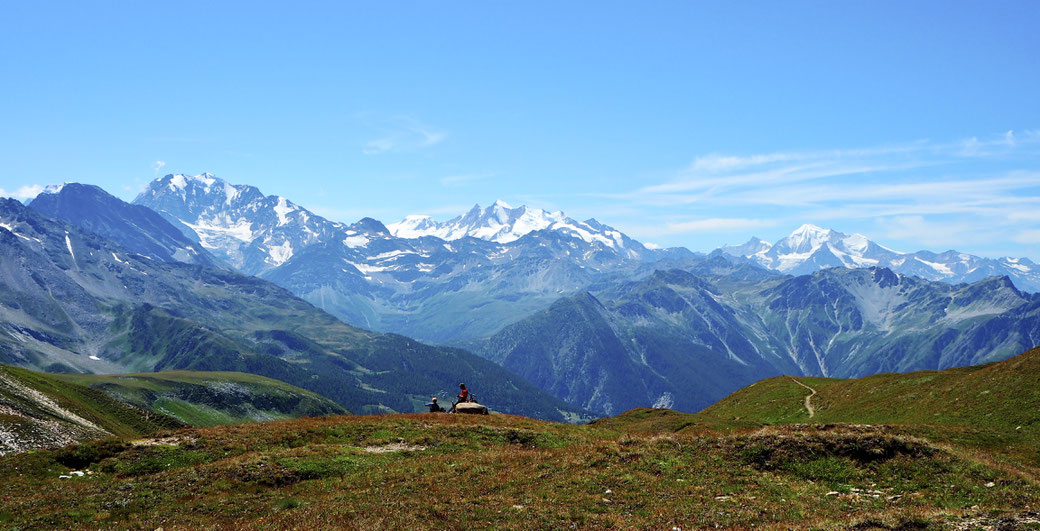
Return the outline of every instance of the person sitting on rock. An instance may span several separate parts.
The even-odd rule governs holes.
[[[444,412],[445,410],[438,404],[436,396],[431,398],[431,403],[425,404],[429,409],[430,414],[431,413]]]
[[[470,398],[470,394],[464,383],[460,383],[459,386],[461,390],[457,396],[458,400],[457,403],[468,402]]]

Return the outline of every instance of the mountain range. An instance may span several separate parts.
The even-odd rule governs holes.
[[[485,208],[476,205],[464,214],[441,223],[428,216],[410,216],[389,226],[368,217],[349,225],[325,219],[280,196],[266,196],[254,187],[230,184],[212,175],[170,174],[151,182],[134,203],[153,209],[218,258],[246,274],[254,274],[274,282],[349,323],[377,331],[398,333],[422,340],[479,349],[486,339],[517,319],[548,307],[557,299],[618,281],[644,278],[656,269],[684,266],[699,255],[683,248],[653,249],[594,219],[579,222],[563,214],[524,206],[514,208],[499,200]],[[1026,258],[987,259],[953,251],[905,253],[895,252],[860,235],[849,236],[807,224],[773,245],[754,238],[745,245],[720,248],[726,253],[771,270],[799,276],[830,267],[887,267],[901,274],[953,283],[978,281],[989,276],[1007,275],[1022,291],[1040,292],[1040,268]]]
[[[481,353],[562,399],[607,416],[637,407],[672,407],[685,411],[698,411],[739,388],[766,377],[784,374],[815,376],[858,377],[878,373],[947,368],[1004,359],[1040,343],[1040,296],[1020,292],[1007,277],[994,277],[971,284],[952,285],[901,275],[884,268],[851,269],[833,268],[798,277],[753,274],[750,264],[736,262],[717,252],[689,270],[659,270],[646,279],[621,284],[594,296],[588,292],[568,297],[494,335]]]
[[[367,217],[351,225],[327,220],[279,196],[265,196],[255,187],[230,184],[211,175],[170,175],[154,180],[131,206],[94,187],[72,183],[45,191],[26,208],[12,201],[0,208],[0,240],[12,250],[5,255],[0,361],[55,371],[117,372],[170,369],[238,370],[273,377],[326,395],[355,412],[413,411],[430,396],[477,377],[493,386],[492,396],[504,409],[554,418],[580,418],[585,410],[604,415],[651,405],[694,411],[755,380],[778,374],[854,377],[878,372],[944,368],[1005,358],[1040,343],[1038,298],[1018,286],[1036,282],[1037,275],[1028,259],[986,259],[958,253],[897,253],[865,238],[807,225],[773,245],[757,239],[703,256],[681,248],[652,249],[593,219],[579,222],[561,213],[497,202],[443,222],[417,215],[389,225]],[[467,349],[431,347],[385,331]],[[939,256],[958,261],[944,277]],[[985,276],[1007,270],[1016,275]]]
[[[175,174],[153,181],[134,203],[154,209],[193,240],[240,271],[268,279],[351,324],[439,343],[464,343],[475,338],[486,338],[519,317],[548,306],[561,295],[573,294],[611,275],[628,277],[645,264],[661,257],[694,255],[686,250],[652,250],[594,219],[579,222],[563,215],[526,207],[511,208],[500,201],[484,209],[476,206],[465,215],[444,223],[412,217],[389,227],[369,217],[350,225],[329,221],[277,196],[266,196],[250,186],[232,185],[207,174],[192,176]]]
[[[847,235],[831,229],[824,229],[811,224],[805,224],[786,237],[772,244],[754,237],[742,245],[721,247],[722,252],[743,258],[769,269],[793,275],[802,275],[830,267],[860,268],[865,267],[884,267],[901,274],[951,283],[974,282],[991,276],[1007,276],[1021,290],[1040,293],[1040,266],[1025,258],[1006,257],[997,259],[979,257],[951,250],[939,253],[927,251],[905,252],[896,251],[878,244],[859,234]]]
[[[270,377],[322,394],[356,413],[387,411],[415,411],[434,394],[447,398],[460,381],[477,382],[475,392],[497,408],[547,418],[579,418],[583,412],[545,394],[507,370],[460,349],[431,347],[400,336],[374,333],[350,327],[270,282],[219,268],[156,260],[79,227],[96,224],[89,218],[100,209],[83,209],[77,224],[45,216],[13,200],[0,201],[0,362],[55,372],[112,373],[179,369],[237,371]]]

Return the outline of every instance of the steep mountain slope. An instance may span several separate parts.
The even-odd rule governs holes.
[[[389,228],[369,217],[351,225],[330,222],[276,196],[265,197],[253,187],[232,185],[207,174],[200,176],[169,175],[155,181],[134,202],[154,209],[243,272],[262,276],[350,323],[379,331],[388,331],[446,344],[489,336],[520,316],[546,307],[563,294],[572,294],[612,275],[629,276],[649,260],[693,256],[686,250],[650,250],[615,230],[590,219],[581,223],[563,215],[526,207],[510,208],[501,202],[484,209],[477,206],[464,216],[439,224],[428,219],[410,218]]]
[[[55,371],[108,373],[176,369],[241,371],[271,377],[324,395],[355,412],[414,411],[433,394],[448,395],[463,379],[494,409],[557,419],[581,413],[494,364],[462,350],[430,347],[400,336],[376,334],[348,326],[269,282],[222,270],[150,260],[117,247],[98,236],[41,215],[13,200],[0,201],[0,292],[0,362]]]
[[[588,293],[566,298],[496,334],[484,348],[484,355],[521,375],[556,396],[600,413],[611,415],[637,406],[672,407],[687,410],[703,408],[734,389],[785,369],[795,370],[792,364],[778,357],[775,361],[779,367],[770,366],[742,334],[742,325],[733,312],[714,301],[710,286],[687,272],[674,271],[658,272],[645,281],[632,286],[626,296],[605,305]]]
[[[68,374],[52,375],[57,379],[95,389],[121,401],[171,417],[191,426],[209,426],[302,417],[349,413],[346,409],[324,397],[273,379],[243,373],[221,372],[165,371],[167,372],[112,375]]]
[[[764,267],[792,275],[805,275],[828,267],[886,267],[900,274],[952,283],[973,282],[992,276],[1008,276],[1019,289],[1035,293],[1040,291],[1040,266],[1025,258],[1006,258],[997,259],[983,258],[951,250],[941,253],[926,251],[908,253],[891,250],[876,243],[859,234],[848,235],[806,223],[787,237],[771,245],[757,238],[739,246],[721,247],[722,252],[745,258]]]
[[[857,377],[880,372],[947,368],[1003,359],[1040,344],[1040,296],[1027,294],[1016,289],[1007,277],[994,277],[971,284],[950,285],[897,274],[885,268],[855,269],[834,268],[807,276],[791,278],[776,286],[760,292],[762,299],[753,305],[767,334],[779,339],[787,353],[807,375]]]
[[[191,240],[151,209],[126,203],[112,196],[97,186],[74,183],[68,183],[56,188],[50,188],[36,197],[28,206],[45,216],[62,220],[109,239],[125,249],[153,259],[168,262],[180,262],[215,267],[221,264],[199,244]]]
[[[52,375],[35,372],[0,364],[0,455],[32,449],[59,446],[117,435],[127,437],[138,437],[158,430],[178,427],[183,424],[173,418],[160,414],[153,413],[112,398],[102,392],[64,381]]]
[[[776,374],[854,377],[882,372],[939,369],[1004,359],[1040,343],[1040,296],[1019,292],[1006,277],[957,286],[898,275],[884,268],[856,269],[832,268],[801,277],[765,276],[716,254],[689,271],[658,271],[647,279],[606,289],[595,299],[587,294],[568,298],[501,331],[489,341],[481,354],[503,364],[553,394],[598,412],[612,414],[632,407],[663,406],[695,412],[752,381]]]

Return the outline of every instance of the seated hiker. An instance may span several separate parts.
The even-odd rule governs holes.
[[[457,397],[459,403],[464,402],[468,402],[470,398],[469,390],[468,390],[463,382],[459,384],[461,390]]]
[[[436,397],[432,397],[431,400],[432,402],[425,405],[429,408],[429,412],[433,413],[446,411],[438,404]]]

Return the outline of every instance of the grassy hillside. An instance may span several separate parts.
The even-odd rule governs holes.
[[[171,417],[151,412],[115,399],[101,391],[73,383],[55,376],[0,364],[0,453],[67,444],[117,435],[123,437],[140,437],[158,430],[182,426],[181,422]]]
[[[166,371],[168,372],[119,375],[62,374],[54,378],[99,390],[119,400],[175,418],[186,424],[196,426],[211,426],[234,423],[350,413],[343,407],[322,396],[276,380],[250,374],[228,372]]]
[[[806,422],[809,414],[796,397],[812,394],[800,382],[817,391],[812,400],[815,412],[813,422],[888,423],[952,425],[999,429],[1032,430],[1040,427],[1040,347],[1007,360],[988,364],[937,371],[924,371],[902,374],[880,374],[857,379],[798,378],[782,377],[771,378],[742,389],[701,412],[700,417],[721,420],[750,420],[771,423]]]
[[[116,440],[0,458],[0,521],[12,527],[225,528],[396,528],[400,529],[614,527],[656,528],[761,527],[846,528],[850,525],[922,528],[931,524],[994,524],[1002,517],[1028,521],[1024,508],[1040,505],[1036,477],[992,465],[956,450],[880,428],[770,428],[708,436],[680,433],[639,436],[593,426],[574,426],[503,415],[484,417],[435,414],[313,418],[169,432],[133,445]],[[92,472],[81,477],[57,479],[73,467]]]
[[[725,432],[771,425],[800,424],[881,424],[898,426],[903,432],[986,451],[1040,470],[1040,347],[1007,360],[988,364],[937,371],[924,371],[902,374],[881,374],[850,380],[786,376],[770,378],[745,387],[697,414],[645,409],[633,410],[614,418],[597,421],[598,426],[636,432]],[[812,393],[809,388],[817,392],[809,399],[815,414],[810,418],[804,399]]]

